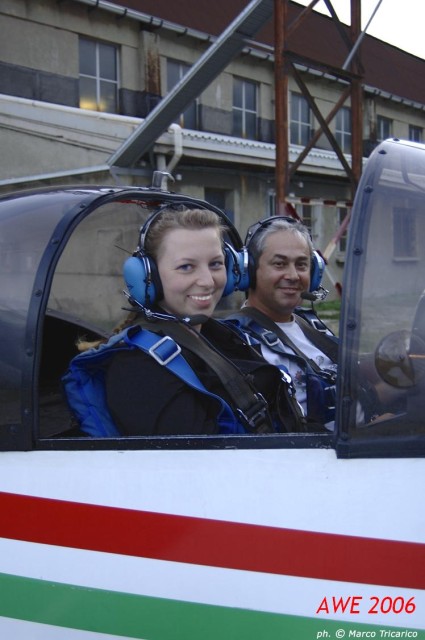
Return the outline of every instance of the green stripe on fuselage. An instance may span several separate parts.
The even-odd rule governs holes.
[[[164,599],[103,590],[0,574],[0,616],[62,627],[148,640],[296,640],[312,640],[319,637],[335,637],[336,630],[345,628],[348,639],[350,630],[376,630],[385,628],[369,625],[344,623],[314,618],[308,618]],[[418,631],[417,640],[425,640],[425,631]],[[325,629],[330,635],[320,635]]]

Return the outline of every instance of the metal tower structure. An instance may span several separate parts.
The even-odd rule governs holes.
[[[351,24],[348,36],[346,27],[340,21],[330,0],[323,0],[332,18],[337,37],[341,38],[347,50],[347,56],[341,67],[334,67],[317,60],[306,58],[291,50],[291,36],[303,23],[319,0],[312,0],[291,24],[288,19],[288,8],[289,0],[274,0],[275,73],[276,166],[276,214],[283,214],[285,210],[285,201],[291,179],[321,135],[325,134],[341,163],[350,181],[353,198],[360,178],[362,166],[362,107],[363,101],[361,80],[363,72],[359,51],[362,36],[361,29],[361,15],[360,0],[351,0]],[[294,78],[319,124],[318,128],[295,162],[290,165],[289,158],[289,146],[288,81],[290,74]],[[312,68],[342,80],[345,87],[338,101],[326,116],[322,114],[299,71],[300,65]],[[351,147],[352,162],[350,166],[329,126],[338,111],[349,98],[351,103],[351,122],[352,126]]]
[[[349,179],[353,198],[361,174],[362,160],[362,88],[361,81],[363,69],[358,52],[362,37],[360,0],[348,0],[351,4],[351,23],[348,33],[346,26],[341,23],[335,11],[331,0],[312,0],[293,22],[288,22],[288,10],[289,0],[252,0],[191,68],[178,84],[169,92],[139,126],[108,160],[108,166],[126,169],[133,167],[178,116],[244,48],[248,46],[259,31],[270,19],[274,19],[276,160],[276,213],[284,211],[290,180],[322,134],[326,135]],[[335,67],[315,59],[308,59],[291,49],[291,36],[300,27],[319,1],[324,2],[331,16],[338,38],[342,39],[347,51],[346,61],[339,67]],[[289,162],[288,80],[290,75],[295,79],[319,124],[319,128],[293,164]],[[303,79],[299,70],[303,65],[340,79],[345,86],[339,99],[329,114],[322,114]],[[352,129],[352,162],[350,166],[329,126],[338,111],[349,98],[351,105]]]

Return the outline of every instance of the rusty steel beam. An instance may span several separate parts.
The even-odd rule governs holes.
[[[310,150],[314,147],[316,143],[322,134],[321,128],[319,128],[315,133],[307,145],[298,157],[296,161],[291,164],[290,169],[290,179],[292,177],[305,158],[308,154]],[[350,96],[351,92],[351,88],[347,87],[341,95],[339,99],[325,119],[326,125],[328,125],[333,119],[338,111],[344,104]]]
[[[275,172],[276,194],[276,214],[286,211],[285,201],[288,194],[290,181],[310,150],[321,135],[325,134],[340,161],[351,184],[352,198],[355,194],[362,170],[363,122],[362,67],[358,40],[361,32],[361,17],[360,0],[351,0],[351,20],[349,37],[334,10],[331,0],[324,0],[330,13],[336,29],[347,48],[350,62],[349,69],[344,69],[342,60],[340,68],[332,67],[320,61],[303,58],[291,50],[287,39],[311,12],[318,0],[313,0],[299,15],[297,19],[288,25],[288,0],[274,0],[275,42],[275,115],[276,137],[276,167]],[[310,106],[319,125],[311,141],[305,147],[293,165],[289,165],[289,127],[288,92],[289,76],[291,72],[300,87]],[[295,66],[296,62],[312,68],[320,69],[342,79],[348,83],[349,89],[342,92],[342,96],[328,115],[322,115]],[[341,149],[329,128],[329,124],[349,96],[351,101],[352,146],[351,150],[352,160],[350,167]]]

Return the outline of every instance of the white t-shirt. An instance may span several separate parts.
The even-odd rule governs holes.
[[[308,339],[296,321],[294,320],[290,322],[280,323],[276,323],[278,326],[307,358],[314,361],[321,369],[336,372],[338,366],[334,363]],[[261,349],[263,357],[271,364],[286,367],[293,381],[296,391],[296,398],[306,414],[307,404],[306,381],[305,366],[298,362],[274,351],[262,344]],[[296,355],[294,351],[288,346],[280,341],[280,347],[287,353]]]
[[[334,363],[308,339],[296,321],[292,320],[291,322],[281,323],[276,323],[278,327],[282,330],[301,352],[309,359],[314,361],[321,369],[336,373],[338,365]],[[272,365],[286,367],[291,377],[296,390],[296,397],[305,414],[307,414],[307,400],[305,366],[292,359],[285,358],[284,354],[273,351],[261,343],[261,349],[263,357]],[[356,411],[358,424],[364,423],[364,412],[359,402],[357,404]],[[282,348],[288,354],[296,354],[291,348],[279,341]],[[334,420],[325,424],[325,427],[330,430],[334,430]]]

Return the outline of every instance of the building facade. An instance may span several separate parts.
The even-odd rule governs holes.
[[[154,143],[133,162],[125,166],[115,166],[111,159],[182,81],[186,73],[204,58],[219,36],[250,4],[242,0],[221,0],[212,6],[203,0],[188,0],[179,7],[165,0],[128,0],[116,3],[99,0],[0,0],[0,131],[3,153],[0,159],[0,190],[7,191],[55,183],[149,185],[155,170],[167,171],[175,178],[168,188],[211,201],[226,211],[242,234],[255,220],[275,213],[275,161],[276,145],[273,29],[272,16],[239,54],[226,60],[220,71],[205,80],[202,91],[159,131]],[[420,142],[424,140],[425,112],[424,61],[366,35],[361,50],[363,69],[363,162],[379,141],[391,136]],[[332,242],[353,201],[350,181],[327,137],[322,134],[291,179],[287,200],[309,226],[316,246],[330,258],[326,286],[333,292],[342,279],[346,235]],[[323,59],[328,65],[342,65],[347,52],[331,32],[333,19],[313,13],[290,45],[307,59]],[[294,78],[289,78],[287,95],[289,159],[293,163],[320,125]],[[302,60],[296,67],[322,114],[330,113],[347,85],[336,75],[322,74]],[[351,163],[351,113],[349,98],[328,124],[347,159]],[[297,16],[303,7],[289,1],[289,16]]]

